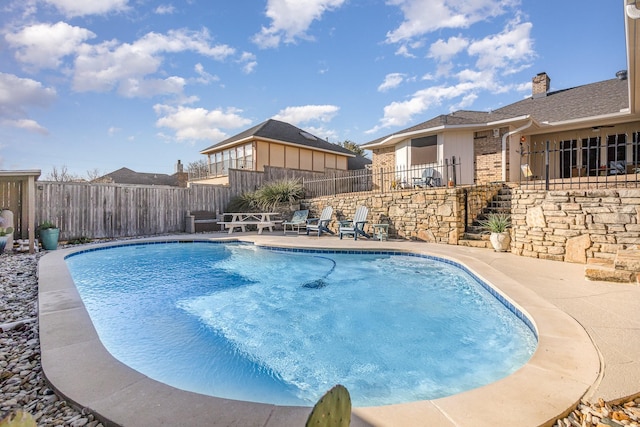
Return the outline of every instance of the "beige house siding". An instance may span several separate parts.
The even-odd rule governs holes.
[[[255,166],[257,171],[263,171],[265,165],[269,165],[270,160],[269,151],[269,143],[261,141],[257,141],[256,145],[256,155],[255,153],[256,161]]]
[[[443,134],[442,153],[442,158],[447,159],[451,162],[455,156],[455,162],[461,166],[456,169],[456,178],[458,184],[470,184],[474,183],[475,174],[472,167],[474,160],[474,149],[471,134],[467,131],[455,131]]]
[[[296,169],[300,169],[300,149],[296,148],[297,147],[286,146],[285,151],[285,164],[287,168]]]
[[[313,153],[313,170],[319,172],[324,171],[325,167],[325,157],[324,153],[314,152]]]
[[[276,144],[269,143],[269,161],[268,165],[276,167],[286,167],[285,160],[285,146]],[[263,166],[260,170],[264,170]]]
[[[313,170],[313,151],[306,149],[300,149],[300,159],[299,168],[303,170]]]
[[[255,144],[255,155],[256,161],[254,170],[263,171],[265,166],[270,166],[294,169],[324,172],[325,169],[347,170],[348,166],[347,157],[319,151],[265,141],[257,141]]]

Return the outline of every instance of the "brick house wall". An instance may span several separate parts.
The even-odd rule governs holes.
[[[502,129],[496,137],[491,129],[489,131],[474,132],[474,169],[475,173],[474,178],[475,182],[480,184],[499,181],[502,180],[502,141],[501,139]]]

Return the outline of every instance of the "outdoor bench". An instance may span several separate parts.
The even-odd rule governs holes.
[[[216,213],[208,211],[187,211],[186,220],[186,232],[189,233],[211,231],[215,231],[219,230],[219,222]]]

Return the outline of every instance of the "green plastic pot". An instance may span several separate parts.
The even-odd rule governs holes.
[[[47,229],[40,229],[40,239],[44,250],[54,250],[57,248],[60,230],[57,228],[51,228]]]

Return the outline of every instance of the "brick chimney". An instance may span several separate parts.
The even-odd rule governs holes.
[[[175,165],[176,172],[173,177],[176,177],[177,181],[179,187],[187,187],[188,185],[188,172],[184,172],[184,168],[183,165],[180,160],[178,160],[176,166]]]
[[[532,82],[532,97],[535,98],[546,96],[550,88],[550,79],[546,72],[542,72],[533,77]]]

